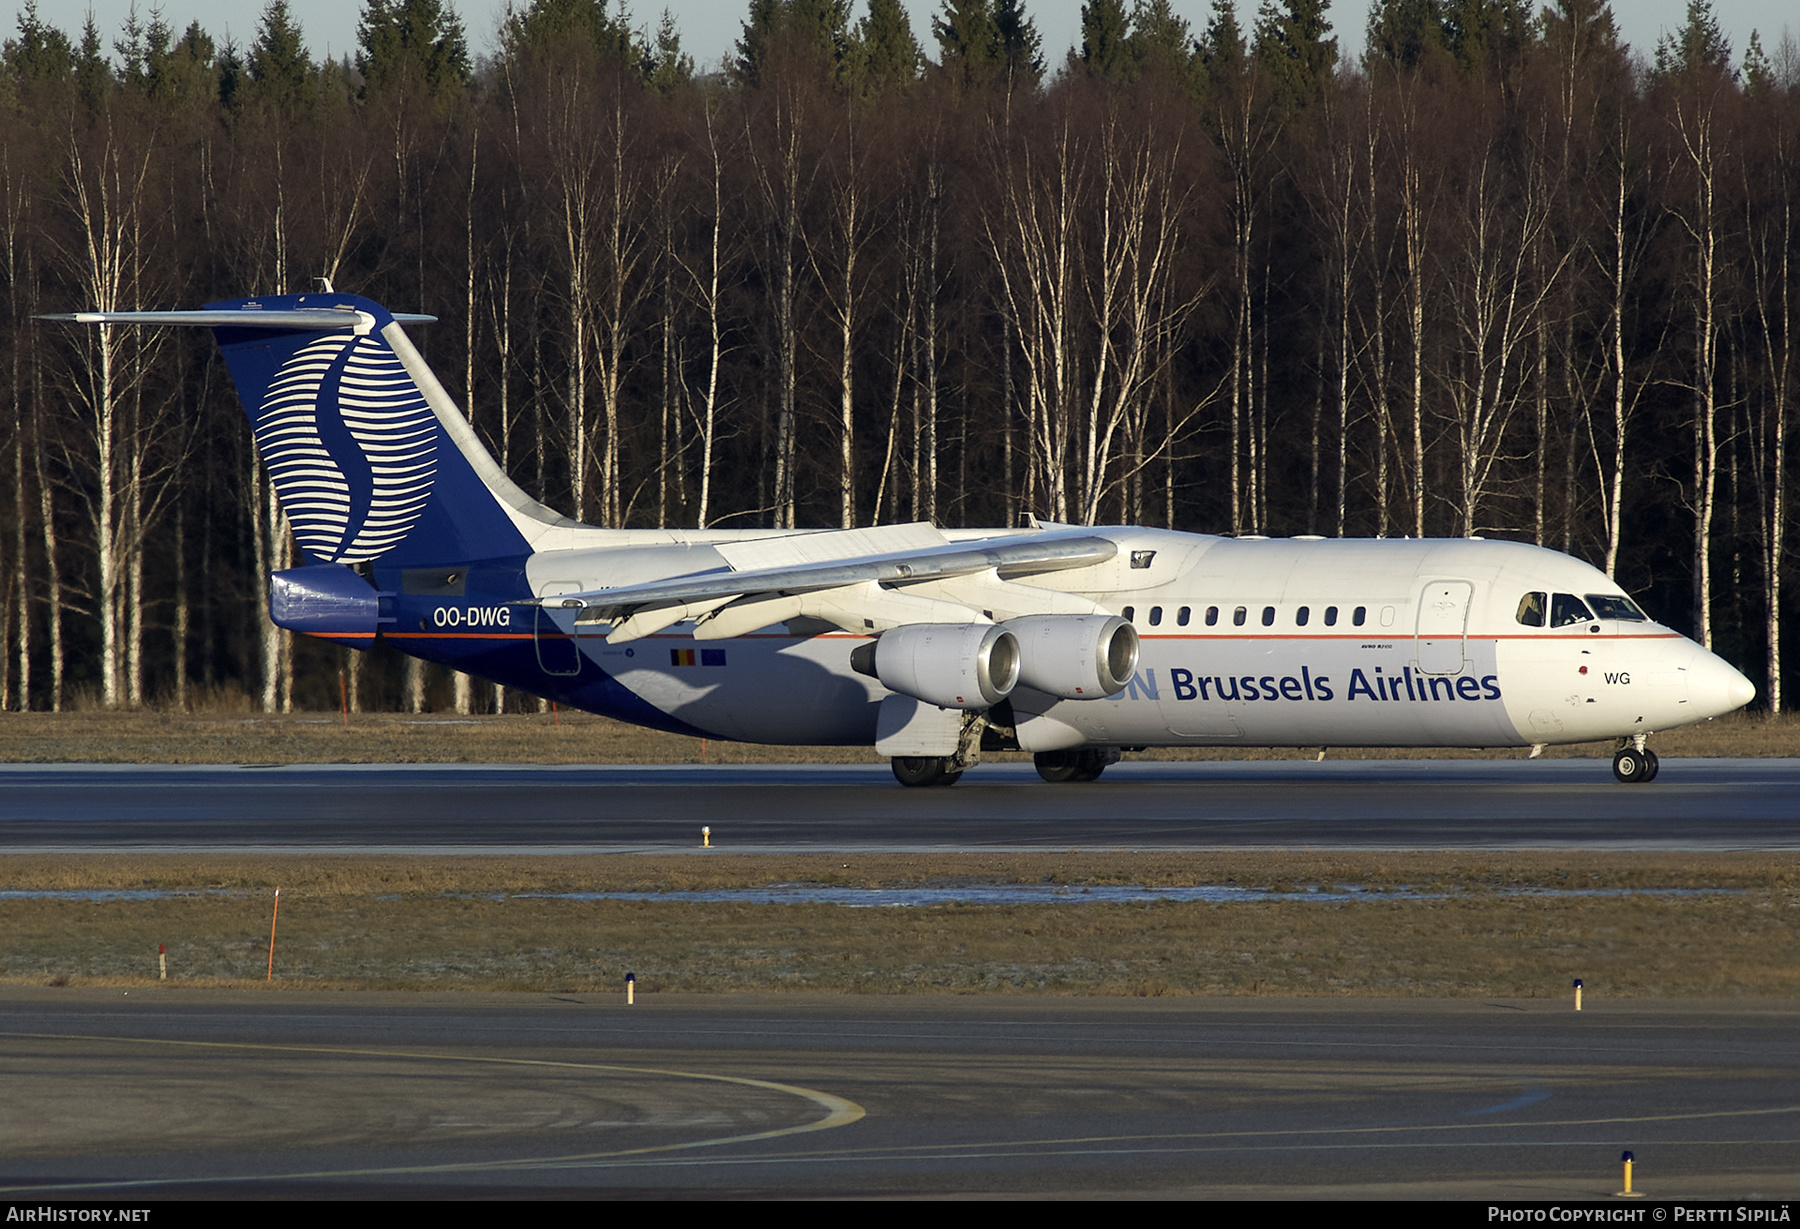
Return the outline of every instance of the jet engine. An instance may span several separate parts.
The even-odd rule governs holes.
[[[1019,642],[1012,632],[995,624],[911,624],[893,628],[854,650],[850,661],[855,671],[878,679],[887,689],[944,708],[975,710],[988,708],[1010,695],[1019,680]]]
[[[1139,639],[1132,625],[1118,616],[1096,615],[1040,615],[1011,619],[1003,625],[1017,636],[1020,656],[1019,679],[1024,686],[1064,699],[1094,699],[1115,695],[1126,686],[1136,669],[1139,658]]]

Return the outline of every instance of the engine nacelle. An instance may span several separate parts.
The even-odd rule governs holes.
[[[1020,655],[1020,683],[1035,690],[1065,699],[1097,699],[1117,694],[1127,685],[1136,670],[1139,658],[1139,639],[1132,625],[1119,616],[1097,615],[1041,615],[1010,619],[1004,626],[1017,636]]]
[[[975,710],[989,708],[1010,694],[1019,681],[1019,642],[1012,632],[996,624],[912,624],[893,628],[853,651],[851,664],[858,672],[877,679],[890,690],[944,708]]]

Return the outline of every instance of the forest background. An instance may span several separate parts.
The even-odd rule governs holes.
[[[37,313],[193,306],[214,299],[333,286],[440,319],[413,333],[502,466],[545,502],[599,525],[826,527],[922,519],[949,525],[1016,524],[1025,516],[1239,534],[1509,537],[1572,552],[1613,575],[1658,618],[1704,642],[1758,679],[1762,705],[1780,711],[1787,596],[1800,54],[1789,40],[1734,57],[1706,2],[1649,54],[1626,46],[1600,0],[1375,0],[1360,63],[1340,58],[1324,0],[1269,0],[1247,30],[1227,0],[1195,31],[1160,0],[1086,2],[1080,44],[1051,65],[1022,0],[946,0],[925,32],[892,0],[751,0],[727,71],[697,75],[670,20],[651,34],[599,0],[536,0],[511,12],[491,59],[473,63],[461,23],[444,0],[367,0],[355,57],[313,63],[287,4],[273,0],[247,48],[135,18],[120,32],[57,30],[28,5],[0,56],[0,471],[0,704],[11,710],[97,705],[337,707],[341,670],[354,707],[488,711],[537,702],[379,650],[365,657],[281,633],[266,620],[266,574],[299,559],[210,336],[41,323]]]

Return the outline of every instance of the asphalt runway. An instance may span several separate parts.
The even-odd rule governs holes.
[[[635,1007],[591,996],[277,992],[0,987],[0,1193],[7,1201],[366,1197],[1170,1196],[1604,1199],[1618,1188],[1620,1150],[1637,1153],[1639,1186],[1654,1198],[1733,1199],[1800,1197],[1800,1007],[1790,1003],[1705,1004],[1509,1002],[645,995]],[[0,850],[670,851],[693,848],[705,823],[722,849],[758,850],[1310,847],[1789,849],[1800,839],[1800,760],[1670,760],[1650,786],[1617,785],[1604,761],[1333,761],[1120,765],[1096,785],[1045,786],[1027,766],[988,765],[951,790],[902,791],[882,766],[536,767],[0,767]]]
[[[284,767],[224,766],[0,765],[0,851],[672,852],[696,847],[708,825],[714,846],[742,852],[1209,848],[1430,849],[1577,848],[1719,850],[1800,848],[1800,759],[1667,759],[1653,784],[1620,785],[1605,760],[1359,761],[1306,762],[1121,763],[1094,784],[1045,785],[1027,764],[985,764],[948,789],[902,789],[880,765],[547,766],[347,765]]]
[[[1635,1151],[1639,1189],[1663,1198],[1788,1198],[1800,1194],[1800,1015],[1792,1006],[1595,1003],[1577,1016],[1565,1002],[1336,1001],[647,996],[634,1007],[584,996],[279,993],[11,988],[0,993],[0,1192],[7,1200],[366,1196],[1152,1195],[1601,1199],[1618,1189],[1620,1151]]]

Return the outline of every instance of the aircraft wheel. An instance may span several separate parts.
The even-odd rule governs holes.
[[[891,766],[896,779],[905,787],[945,787],[955,784],[963,774],[960,770],[950,771],[949,761],[946,757],[891,757]]]
[[[1647,767],[1646,775],[1641,779],[1645,782],[1653,781],[1656,777],[1660,768],[1658,757],[1652,752],[1647,750],[1642,753]]]
[[[1613,764],[1613,771],[1616,778],[1622,783],[1643,783],[1652,779],[1656,771],[1655,757],[1649,752],[1640,752],[1633,749],[1627,749],[1616,753]]]
[[[1090,782],[1097,780],[1109,764],[1104,751],[1089,749],[1038,753],[1034,755],[1034,765],[1041,778],[1049,783]]]
[[[1109,765],[1105,754],[1098,750],[1085,750],[1077,754],[1078,764],[1076,774],[1072,779],[1081,782],[1091,782],[1097,780]]]

